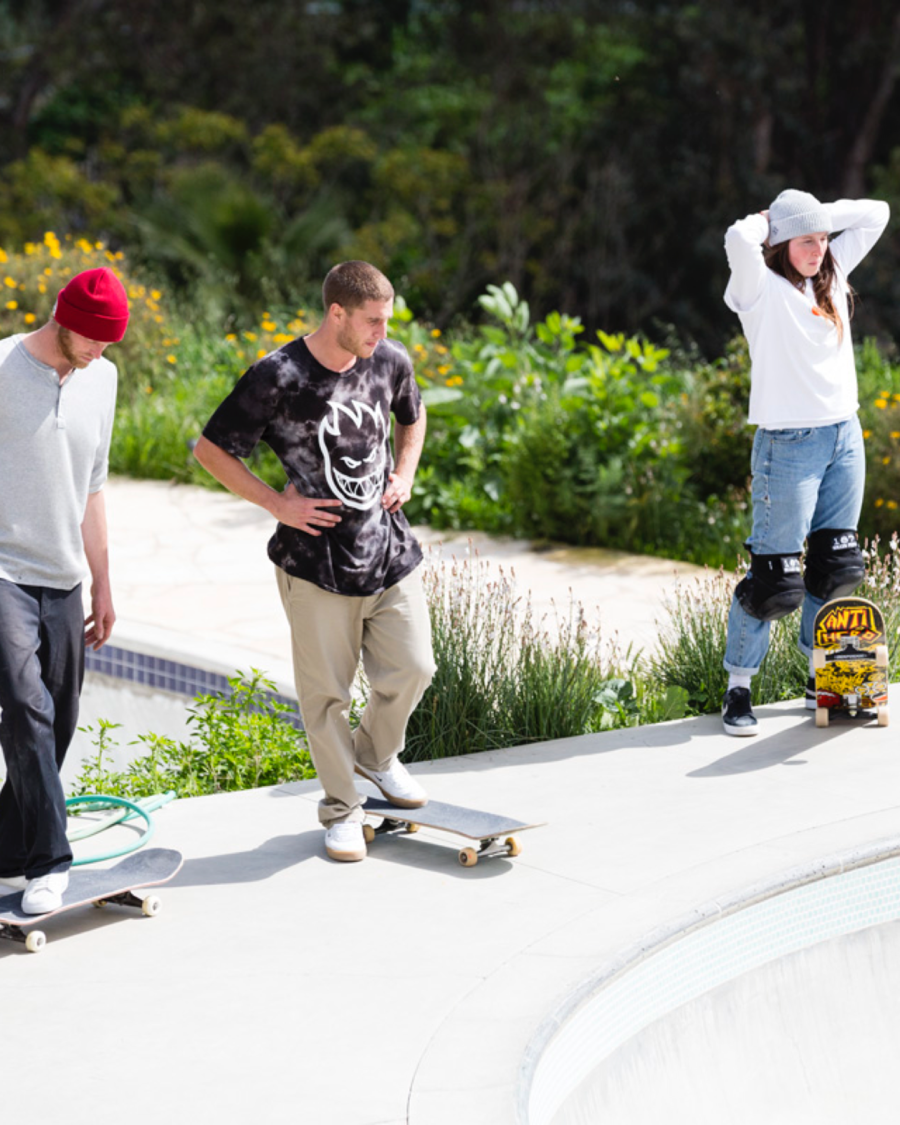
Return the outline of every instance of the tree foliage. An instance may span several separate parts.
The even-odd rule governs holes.
[[[542,316],[556,307],[578,312],[588,326],[632,331],[661,321],[717,350],[734,325],[720,298],[726,277],[721,235],[731,220],[763,207],[787,184],[813,191],[824,199],[873,193],[900,198],[900,142],[893,125],[900,109],[900,10],[888,0],[698,4],[642,0],[381,0],[253,0],[0,0],[0,145],[8,160],[0,200],[0,242],[41,236],[48,221],[138,251],[188,286],[214,274],[223,293],[236,288],[246,302],[299,288],[339,255],[367,255],[388,271],[418,310],[443,322],[470,306],[487,284],[508,278]],[[898,331],[896,247],[860,274],[862,328],[887,334]],[[35,184],[35,208],[23,201],[22,181]]]

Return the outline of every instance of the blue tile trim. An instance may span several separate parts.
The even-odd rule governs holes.
[[[86,648],[85,670],[191,698],[201,694],[231,694],[228,679],[223,675],[169,659],[107,645],[101,651]],[[302,729],[302,724],[296,700],[278,693],[266,693],[273,701],[288,705],[295,713],[294,723]]]

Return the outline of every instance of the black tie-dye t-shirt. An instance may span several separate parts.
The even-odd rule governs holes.
[[[279,523],[268,545],[269,558],[288,573],[345,596],[368,596],[396,584],[418,565],[423,555],[402,510],[390,515],[380,504],[393,467],[390,438],[390,414],[402,425],[412,425],[418,418],[422,403],[409,357],[402,344],[382,339],[369,359],[360,358],[350,370],[339,374],[319,365],[301,337],[261,359],[244,374],[204,428],[206,438],[233,456],[246,459],[261,440],[270,446],[281,462],[289,480],[303,497],[342,500],[342,507],[326,509],[341,516],[341,522],[317,537]]]

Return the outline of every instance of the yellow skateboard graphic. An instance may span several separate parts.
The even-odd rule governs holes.
[[[880,609],[870,601],[857,597],[844,597],[826,603],[817,614],[814,627],[813,654],[816,691],[816,726],[827,727],[831,710],[848,711],[853,717],[859,712],[876,710],[878,726],[888,726],[888,656],[883,615]]]

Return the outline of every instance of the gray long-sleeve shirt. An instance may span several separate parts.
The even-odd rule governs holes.
[[[39,361],[24,347],[22,334],[0,340],[0,577],[19,584],[72,590],[85,576],[88,569],[80,530],[89,494],[99,491],[106,480],[116,395],[116,367],[104,357],[69,375],[61,384],[57,371]]]

